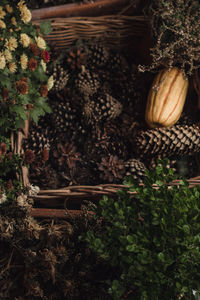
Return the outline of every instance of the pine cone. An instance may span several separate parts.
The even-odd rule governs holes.
[[[51,88],[51,92],[55,92],[60,91],[64,89],[68,82],[69,76],[68,71],[63,68],[62,64],[56,64],[53,68],[53,74],[54,85],[52,89]]]
[[[176,122],[176,125],[183,125],[181,126],[186,125],[194,125],[195,123],[192,117],[192,116],[189,115],[184,112],[181,114],[181,115],[180,119]]]
[[[65,132],[74,131],[73,125],[76,118],[76,113],[75,109],[73,109],[69,100],[70,99],[65,98],[61,93],[57,93],[50,98],[51,103],[50,105],[52,109],[52,112],[50,116],[51,122],[51,135],[54,139],[56,137],[58,133],[63,132]]]
[[[128,160],[124,163],[125,169],[125,175],[128,176],[133,176],[133,178],[139,180],[137,181],[142,181],[144,179],[145,175],[145,170],[147,169],[145,165],[140,161],[138,159],[132,158]]]
[[[91,161],[99,162],[100,161],[102,157],[106,157],[110,155],[116,155],[121,159],[127,159],[128,155],[128,145],[126,139],[119,135],[119,133],[114,127],[109,129],[108,131],[107,126],[106,126],[102,128],[102,129],[98,127],[97,128],[93,128],[84,143],[84,152]]]
[[[114,98],[108,94],[103,94],[100,92],[96,92],[98,93],[94,93],[94,95],[86,97],[85,95],[85,103],[83,109],[83,113],[89,123],[94,124],[103,121],[113,119],[120,115],[120,112],[121,114],[123,108],[121,103]]]
[[[75,83],[77,87],[79,92],[84,95],[93,95],[101,85],[97,73],[91,71],[87,69],[85,71],[78,74],[78,77]]]
[[[44,121],[42,120],[41,120],[37,123],[39,124],[33,123],[32,122],[29,131],[29,135],[27,139],[24,139],[23,146],[23,148],[24,150],[29,149],[33,150],[35,155],[39,155],[43,149],[50,149],[49,129],[49,128],[46,124],[45,128],[43,125]]]
[[[103,67],[107,64],[109,57],[109,50],[104,46],[100,43],[98,44],[96,44],[89,46],[88,50],[87,65],[87,66],[91,66],[91,68],[98,68],[96,69]]]
[[[199,127],[195,125],[191,126],[185,125],[184,126],[180,125],[175,125],[168,128],[164,128],[150,129],[146,131],[142,131],[138,133],[134,139],[133,146],[137,153],[140,158],[144,157],[161,155],[163,157],[170,157],[175,155],[182,156],[189,155],[193,155],[196,153],[200,152],[200,131]]]

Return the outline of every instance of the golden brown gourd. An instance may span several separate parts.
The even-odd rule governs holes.
[[[168,127],[173,125],[177,122],[181,115],[185,102],[187,94],[188,88],[188,78],[184,76],[182,71],[176,67],[169,69],[165,69],[159,72],[155,78],[151,88],[148,96],[145,115],[145,119],[150,128],[161,127]]]

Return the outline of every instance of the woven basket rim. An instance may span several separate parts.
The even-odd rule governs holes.
[[[101,197],[104,195],[112,197],[116,196],[118,191],[127,188],[127,186],[123,184],[111,184],[107,183],[109,184],[90,185],[76,185],[68,186],[64,188],[56,189],[46,189],[48,190],[41,189],[37,195],[30,196],[30,198],[32,198],[36,200],[43,199],[59,199],[66,198],[68,199],[80,197],[78,198],[86,198],[91,197],[95,198],[95,196]],[[196,177],[188,179],[187,180],[189,183],[189,187],[192,188],[198,185],[200,185],[200,176],[196,176]],[[176,185],[179,185],[182,179],[177,179],[168,184],[168,187]],[[130,195],[134,195],[137,193],[135,192],[129,192]],[[155,183],[153,186],[155,189],[159,187]],[[142,182],[141,185],[142,187]]]
[[[105,42],[108,46],[113,47],[121,48],[125,47],[131,43],[133,38],[142,37],[148,33],[146,32],[150,32],[149,20],[142,15],[135,16],[119,15],[103,15],[105,16],[89,17],[78,17],[56,18],[50,18],[44,20],[51,22],[52,32],[44,37],[49,45],[53,44],[55,48],[66,49],[70,47],[75,41],[79,39],[86,40],[96,39],[98,38]],[[38,27],[39,27],[41,20],[36,20],[32,23]]]

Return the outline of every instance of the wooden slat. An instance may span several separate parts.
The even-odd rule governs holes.
[[[84,16],[95,16],[104,15],[108,14],[113,13],[122,9],[128,5],[130,5],[131,11],[136,9],[140,1],[138,0],[100,0],[93,2],[89,3],[85,3],[81,2],[82,3],[66,4],[57,6],[53,6],[45,8],[38,9],[32,10],[32,21],[36,20],[40,20],[48,18],[57,17],[61,17]]]
[[[81,210],[73,210],[55,209],[37,208],[33,208],[31,212],[32,217],[39,218],[54,218],[63,219],[70,218],[74,218],[83,214]],[[91,215],[92,215],[95,213],[91,212],[87,212]]]

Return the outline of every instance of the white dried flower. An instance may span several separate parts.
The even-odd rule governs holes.
[[[49,92],[50,88],[51,90],[54,84],[54,82],[53,75],[49,77],[47,83],[47,88]]]
[[[0,28],[4,29],[5,27],[6,29],[6,25],[4,21],[0,20]]]
[[[1,5],[0,8],[0,19],[3,19],[5,17],[6,13],[3,9]]]
[[[10,62],[12,59],[12,54],[7,48],[4,52],[4,53],[6,60],[6,61]]]
[[[44,72],[46,72],[47,67],[46,63],[42,60],[41,61],[41,65],[43,69]]]
[[[10,37],[9,40],[6,40],[6,48],[11,51],[14,51],[17,47],[18,46],[17,39],[14,37]]]
[[[6,10],[8,13],[12,13],[13,12],[13,8],[8,4],[6,5],[5,6]]]
[[[12,25],[17,26],[17,23],[15,17],[12,17],[11,20]]]
[[[15,62],[10,62],[8,66],[9,69],[11,73],[15,73],[17,70],[17,66]]]
[[[24,52],[20,57],[20,62],[22,69],[25,69],[23,70],[27,69],[28,62],[28,58],[26,54]]]
[[[5,193],[0,193],[0,204],[4,204],[2,203],[6,202],[7,198]]]
[[[6,60],[4,55],[1,51],[0,54],[0,69],[4,69],[6,65]]]
[[[27,198],[27,195],[23,194],[21,196],[20,194],[17,198],[17,204],[20,206],[24,206],[26,202]]]
[[[38,194],[40,190],[41,189],[37,186],[30,185],[29,194],[29,196],[33,196]]]
[[[21,13],[21,20],[26,24],[31,21],[32,15],[30,10],[25,6],[24,6],[20,9]]]
[[[30,41],[31,41],[30,37],[25,33],[21,33],[20,36],[20,42],[23,46],[24,47],[26,48],[27,47],[30,45]]]
[[[46,50],[46,44],[45,40],[41,37],[35,37],[36,43],[39,48],[44,50],[45,48]]]
[[[24,0],[20,0],[17,5],[19,8],[20,9],[24,8],[22,7],[27,5],[25,5],[25,1]]]

